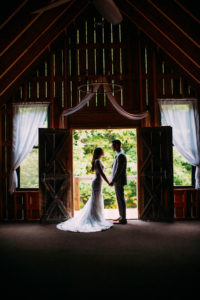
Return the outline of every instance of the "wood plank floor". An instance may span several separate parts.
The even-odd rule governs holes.
[[[112,229],[96,233],[78,233],[59,231],[55,224],[47,225],[42,225],[38,223],[0,223],[0,255],[1,277],[1,293],[6,292],[6,297],[25,299],[31,298],[72,299],[76,297],[80,299],[95,299],[100,296],[104,299],[152,299],[191,299],[198,298],[199,292],[200,257],[200,221],[148,222],[137,220],[128,220],[128,225],[114,225]]]

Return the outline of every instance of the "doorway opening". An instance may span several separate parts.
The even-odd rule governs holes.
[[[112,165],[115,155],[111,147],[112,140],[117,139],[121,140],[123,150],[127,157],[127,170],[128,184],[124,187],[126,201],[127,219],[138,219],[137,188],[137,142],[136,129],[132,128],[130,129],[92,129],[88,130],[80,129],[73,130],[73,173],[74,215],[77,215],[87,202],[91,194],[91,183],[94,175],[91,171],[91,163],[94,149],[97,147],[102,147],[104,151],[104,156],[102,157],[102,161],[105,167],[104,171],[109,180],[111,180],[111,175]],[[104,202],[104,214],[106,219],[113,219],[119,216],[117,203],[114,188],[109,186],[104,180],[102,190]]]

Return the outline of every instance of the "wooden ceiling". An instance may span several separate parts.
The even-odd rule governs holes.
[[[1,13],[0,38],[0,96],[1,98],[0,103],[4,103],[8,98],[22,76],[28,72],[34,63],[48,48],[55,39],[90,5],[88,0],[73,0],[61,6],[47,12],[38,14],[32,14],[33,11],[53,1],[44,0],[40,1],[23,0],[14,2],[12,9],[8,9]],[[115,2],[124,16],[128,17],[131,21],[174,60],[195,83],[200,84],[200,17],[198,17],[197,9],[186,1],[172,0],[115,0]]]

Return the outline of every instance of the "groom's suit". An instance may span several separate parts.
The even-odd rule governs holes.
[[[126,219],[126,203],[124,195],[124,185],[128,184],[127,183],[127,173],[126,175],[127,161],[126,156],[122,150],[116,154],[113,164],[112,171],[112,181],[114,185],[115,189],[116,196],[118,204],[120,217],[122,220]]]

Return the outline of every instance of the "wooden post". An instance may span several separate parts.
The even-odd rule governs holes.
[[[80,182],[79,177],[74,177],[74,202],[75,210],[80,210],[80,191],[79,182],[79,180]]]
[[[154,106],[154,110],[151,111],[154,111],[153,121],[153,125],[155,126],[159,126],[159,109],[157,99],[157,70],[156,57],[155,48],[153,52],[153,58],[152,56],[153,60],[153,96]]]

